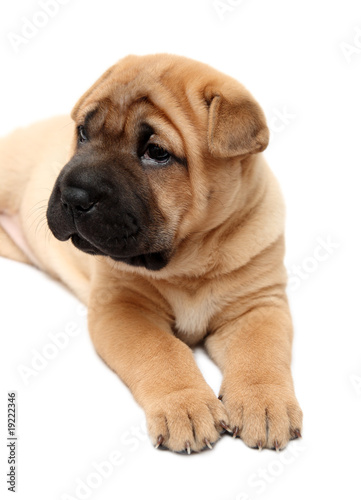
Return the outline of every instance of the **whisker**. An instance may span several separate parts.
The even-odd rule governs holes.
[[[75,122],[71,121],[69,123],[61,127],[61,129],[63,129],[69,126],[70,125],[74,125],[74,123]]]
[[[40,207],[34,208],[33,211],[26,216],[26,221],[28,221],[30,217],[37,216],[39,215],[39,211],[42,215],[44,213],[45,215],[46,211],[46,207],[42,206]]]
[[[40,218],[40,222],[39,220],[36,228],[35,231],[35,236],[37,236],[37,234],[38,230],[43,228],[44,226],[45,221],[46,223],[46,218],[42,218],[41,220]]]
[[[30,208],[26,216],[26,221],[33,215],[37,212],[41,210],[42,210],[46,211],[47,207],[47,202],[46,200],[42,200],[38,202]],[[43,205],[40,205],[41,204]]]
[[[29,231],[34,225],[34,224],[38,222],[40,220],[38,219],[43,220],[45,218],[46,220],[46,214],[42,212],[39,212],[34,218],[30,225],[29,226]]]

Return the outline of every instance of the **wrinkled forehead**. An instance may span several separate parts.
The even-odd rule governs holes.
[[[94,85],[78,102],[72,112],[73,119],[77,122],[84,122],[87,116],[96,112],[114,109],[119,114],[124,115],[131,104],[144,100],[148,97],[150,85],[143,81],[138,75],[128,81],[119,75],[119,78],[112,74],[112,78],[108,78],[101,82],[94,88]]]
[[[180,136],[187,132],[187,140],[192,142],[191,136],[198,137],[200,125],[206,125],[207,115],[207,107],[205,102],[203,107],[192,81],[183,81],[179,77],[175,79],[169,71],[155,67],[133,67],[129,69],[116,65],[101,77],[78,102],[71,115],[77,124],[85,124],[91,120],[93,126],[103,127],[116,133],[120,133],[124,128],[131,117],[138,116],[141,120],[141,116],[147,114],[165,126],[167,122]]]

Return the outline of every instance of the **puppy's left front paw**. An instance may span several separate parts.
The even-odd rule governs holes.
[[[239,436],[249,446],[253,448],[269,448],[278,450],[284,448],[290,440],[301,436],[302,424],[302,412],[296,399],[292,388],[286,385],[261,384],[236,386],[231,387],[223,387],[221,391],[222,399],[229,416],[229,424],[232,430],[234,437]]]

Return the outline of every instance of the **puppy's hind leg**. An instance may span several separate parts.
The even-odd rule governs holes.
[[[2,226],[2,220],[3,216],[0,214],[0,257],[3,257],[27,264],[31,264],[30,260],[27,257],[14,242],[10,237],[5,231]]]
[[[23,157],[22,148],[21,146],[24,142],[24,129],[19,129],[8,136],[0,140],[0,256],[21,262],[30,264],[29,260],[19,244],[22,240],[21,232],[17,216],[24,193],[25,188],[31,170]]]

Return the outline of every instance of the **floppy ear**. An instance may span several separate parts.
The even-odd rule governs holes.
[[[207,137],[209,150],[214,157],[224,158],[256,153],[263,151],[268,146],[269,136],[269,132],[264,114],[259,105],[243,86],[239,85],[239,89],[231,88],[222,93],[210,92],[214,95],[208,95],[209,108],[208,133]]]

